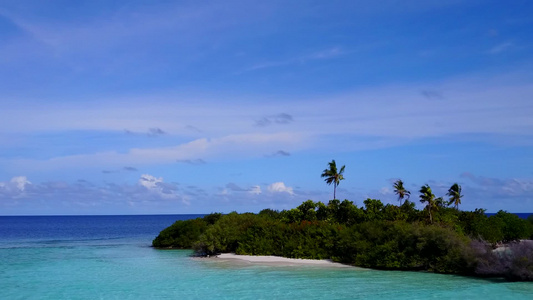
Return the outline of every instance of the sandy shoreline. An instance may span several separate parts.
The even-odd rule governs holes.
[[[275,256],[258,256],[238,255],[231,253],[223,253],[211,258],[212,259],[218,261],[236,262],[254,264],[264,264],[269,265],[288,266],[303,265],[316,266],[333,267],[350,268],[354,267],[342,264],[333,262],[329,260],[298,259],[287,258]]]

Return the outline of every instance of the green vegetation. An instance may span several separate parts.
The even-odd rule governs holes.
[[[420,270],[467,275],[504,277],[510,280],[533,280],[533,242],[520,242],[520,239],[533,239],[533,218],[524,220],[513,214],[503,211],[488,217],[483,209],[472,211],[459,211],[458,206],[461,202],[461,187],[456,183],[448,190],[449,202],[435,196],[428,184],[420,188],[420,201],[426,205],[423,210],[417,210],[414,203],[406,200],[399,206],[384,203],[375,199],[366,199],[362,208],[349,201],[330,200],[327,204],[308,200],[293,209],[280,211],[266,209],[256,214],[248,213],[212,214],[194,220],[178,221],[161,232],[152,243],[155,248],[193,248],[197,255],[205,256],[228,252],[249,255],[272,255],[293,258],[328,259],[350,265],[387,270]],[[400,202],[411,194],[404,189],[402,180],[393,183]],[[331,161],[331,170],[336,170],[335,162]]]
[[[321,173],[321,177],[325,178],[326,183],[329,185],[334,184],[334,194],[333,199],[336,199],[336,187],[340,184],[340,180],[344,180],[343,172],[344,174],[345,166],[343,165],[338,172],[335,160],[333,160],[329,163],[328,164],[329,168],[324,170],[322,174]]]
[[[447,196],[451,197],[449,199],[448,205],[454,205],[457,210],[460,203],[461,205],[461,200],[463,196],[462,194],[461,196],[461,186],[456,183],[454,183],[449,189],[447,195]]]
[[[347,264],[378,269],[397,270],[425,270],[442,273],[488,276],[504,276],[513,280],[531,280],[533,272],[533,245],[512,246],[517,249],[512,253],[522,253],[520,257],[515,257],[508,252],[493,252],[494,245],[504,242],[519,245],[511,242],[533,237],[533,221],[520,219],[516,215],[502,211],[488,218],[482,209],[471,212],[459,211],[454,208],[442,207],[435,211],[431,221],[427,216],[427,209],[417,211],[411,201],[405,201],[401,206],[385,205],[379,200],[367,199],[361,209],[349,201],[331,200],[326,204],[309,200],[294,209],[281,211],[266,209],[257,214],[248,213],[240,214],[234,212],[226,215],[212,214],[202,218],[177,222],[162,231],[153,242],[153,247],[168,248],[194,248],[197,254],[202,256],[228,252],[249,255],[272,255],[293,258],[328,259]]]
[[[403,185],[403,181],[400,179],[399,179],[393,184],[395,194],[398,195],[398,199],[400,203],[400,206],[402,206],[402,200],[407,197],[407,201],[410,197],[410,191],[406,190]]]
[[[431,189],[427,183],[426,185],[422,186],[419,192],[420,192],[420,202],[426,204],[426,209],[428,213],[430,223],[433,223],[433,212],[437,210],[438,209],[437,200],[435,199],[435,195],[433,194]]]
[[[222,214],[218,213],[207,215],[202,218],[199,218],[188,220],[177,221],[172,225],[160,232],[160,234],[152,241],[152,247],[164,248],[191,249],[196,242],[209,226],[214,225],[221,218]]]

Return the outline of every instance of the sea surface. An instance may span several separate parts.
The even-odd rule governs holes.
[[[523,219],[527,219],[531,216],[533,216],[533,213],[513,213],[516,215],[520,218]],[[491,216],[496,215],[496,213],[486,213],[486,215],[490,217]]]
[[[0,217],[0,299],[396,299],[533,299],[533,283],[519,283],[419,272],[380,271],[357,268],[343,268],[312,266],[270,266],[242,263],[230,263],[213,259],[190,258],[191,252],[186,250],[159,250],[151,248],[151,242],[159,232],[177,220],[193,218],[198,215],[151,215],[147,216],[82,216]]]

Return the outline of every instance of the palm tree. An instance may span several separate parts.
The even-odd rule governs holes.
[[[436,209],[437,209],[436,203],[435,196],[432,192],[432,191],[428,184],[422,186],[419,192],[420,192],[420,202],[422,203],[426,203],[426,208],[428,211],[430,222],[431,224],[432,222],[432,211]]]
[[[333,199],[336,199],[336,188],[340,183],[341,180],[345,180],[344,179],[343,175],[345,168],[344,164],[340,169],[340,171],[337,171],[337,168],[335,160],[333,160],[329,163],[329,169],[325,169],[321,175],[321,177],[326,178],[325,180],[328,185],[334,184],[334,195]]]
[[[444,197],[439,197],[437,198],[436,198],[434,202],[435,203],[435,207],[438,211],[439,208],[444,208],[445,206],[445,204],[447,204],[443,198]]]
[[[399,179],[393,184],[395,194],[399,195],[398,196],[398,200],[400,201],[400,207],[402,204],[402,200],[405,198],[409,199],[411,194],[410,191],[406,190],[403,185],[403,181]]]
[[[463,195],[461,195],[461,187],[459,184],[455,183],[449,188],[447,195],[446,193],[446,195],[450,197],[449,200],[448,205],[450,205],[454,204],[455,208],[458,210],[459,203],[460,205],[461,203],[461,197],[462,199]]]

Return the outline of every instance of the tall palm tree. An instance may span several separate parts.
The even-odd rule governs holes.
[[[459,184],[455,183],[449,188],[447,195],[446,193],[446,195],[450,197],[449,200],[448,205],[450,205],[454,204],[455,208],[458,210],[459,203],[460,205],[461,203],[461,197],[462,199],[463,195],[461,195],[461,187]]]
[[[405,198],[409,199],[410,197],[410,191],[406,190],[403,185],[403,181],[400,179],[399,179],[393,184],[395,194],[398,195],[398,199],[400,202],[400,207],[402,204],[402,200]]]
[[[440,197],[436,198],[434,202],[436,210],[438,210],[440,208],[444,208],[447,203],[443,198],[444,197]]]
[[[430,222],[431,224],[432,222],[432,211],[437,209],[436,201],[435,196],[432,192],[432,191],[428,184],[427,184],[423,186],[422,186],[419,192],[420,192],[420,202],[422,203],[426,203],[426,208],[428,211]]]
[[[332,160],[329,164],[328,162],[329,168],[325,169],[321,175],[321,177],[325,178],[326,183],[329,185],[334,184],[334,195],[333,199],[336,199],[336,188],[340,183],[341,180],[344,180],[343,174],[346,167],[343,165],[338,172],[335,160]]]

